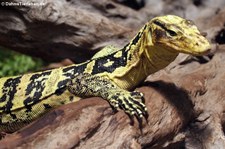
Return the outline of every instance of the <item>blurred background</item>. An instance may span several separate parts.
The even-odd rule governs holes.
[[[88,0],[71,0],[67,1],[53,0],[47,0],[39,2],[32,0],[28,2],[24,0],[9,0],[11,1],[1,0],[0,15],[0,77],[20,74],[68,65],[74,63],[80,63],[90,58],[95,53],[105,46],[112,44],[119,47],[123,47],[135,34],[145,22],[158,15],[172,14],[180,16],[194,21],[201,31],[208,33],[207,38],[211,41],[213,45],[225,43],[225,0],[133,0],[96,0],[92,1]]]

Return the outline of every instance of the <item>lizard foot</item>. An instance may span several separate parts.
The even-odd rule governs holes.
[[[126,91],[120,91],[122,92],[117,92],[108,96],[108,100],[112,107],[113,107],[116,109],[121,109],[131,117],[136,116],[139,122],[141,122],[141,120],[144,116],[147,120],[148,116],[147,109],[144,103],[143,104],[144,99],[143,94],[139,92],[135,91],[131,92]]]
[[[85,73],[84,74],[77,76],[68,83],[68,90],[73,94],[80,97],[90,97],[94,96],[101,97],[109,102],[112,108],[116,111],[119,109],[121,109],[126,113],[132,118],[136,116],[139,122],[142,122],[142,118],[144,117],[147,119],[148,116],[147,109],[144,103],[144,98],[142,93],[136,91],[130,92],[126,90],[120,88],[113,83],[113,82],[106,78],[89,74]]]

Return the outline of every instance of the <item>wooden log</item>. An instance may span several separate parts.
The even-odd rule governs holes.
[[[29,1],[23,0],[12,0],[9,2],[3,2],[4,6],[0,7],[0,45],[29,55],[40,57],[47,61],[57,61],[68,58],[76,62],[80,62],[88,59],[98,50],[107,45],[124,46],[128,40],[128,34],[132,29],[119,24],[95,11],[93,2],[91,3],[79,1],[73,3],[69,1],[64,1],[46,0],[42,2],[38,2],[34,0]],[[20,3],[23,4],[29,3],[30,4],[34,3],[38,5],[13,6]],[[126,7],[119,7],[120,11],[124,10],[126,12]],[[101,0],[104,5],[108,5],[106,1]],[[96,0],[95,5],[100,4]],[[83,7],[88,8],[90,9],[83,9]]]
[[[225,106],[224,95],[225,87],[220,85],[225,83],[224,69],[221,69],[225,61],[223,56],[223,52],[218,52],[211,61],[203,65],[198,64],[198,68],[187,74],[185,66],[175,68],[170,75],[161,70],[159,77],[152,77],[137,90],[143,92],[145,96],[145,102],[148,109],[149,115],[148,121],[143,120],[142,129],[140,129],[140,125],[135,118],[132,126],[130,118],[122,111],[114,113],[107,102],[102,99],[97,97],[83,100],[57,108],[23,129],[13,134],[7,135],[4,139],[0,141],[0,148],[79,148],[111,148],[176,148],[184,147],[191,148],[222,148],[225,142],[223,133],[224,117],[223,111]],[[195,65],[196,61],[188,65]],[[220,51],[225,51],[222,46]]]

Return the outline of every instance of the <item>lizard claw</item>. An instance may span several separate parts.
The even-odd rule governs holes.
[[[142,123],[142,119],[144,118],[146,119],[148,118],[148,114],[147,109],[144,103],[143,104],[144,99],[143,94],[139,92],[135,91],[131,92],[126,92],[122,91],[124,92],[118,92],[114,94],[108,98],[111,105],[113,107],[116,109],[120,108],[121,109],[132,118],[135,116],[140,124]]]

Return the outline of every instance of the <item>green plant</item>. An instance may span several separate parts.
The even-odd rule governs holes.
[[[11,76],[25,73],[29,71],[35,71],[39,69],[40,69],[41,66],[43,66],[43,61],[39,59],[35,58],[33,58],[29,56],[12,51],[8,50],[4,48],[0,47],[0,77],[7,76]]]

